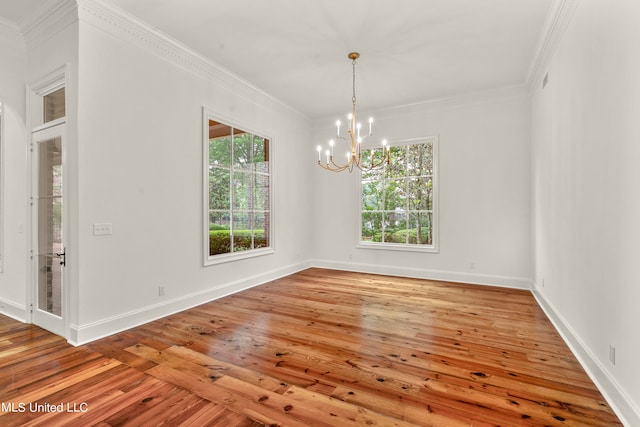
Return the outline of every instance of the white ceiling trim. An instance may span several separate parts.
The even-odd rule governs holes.
[[[0,18],[0,39],[3,43],[7,42],[13,45],[20,45],[25,43],[24,39],[17,25],[13,23],[2,18]]]
[[[509,86],[503,86],[492,89],[470,93],[466,93],[443,98],[429,100],[416,103],[395,106],[374,110],[364,110],[359,113],[365,116],[374,115],[378,120],[385,119],[392,119],[402,117],[416,113],[421,113],[435,111],[446,111],[459,108],[497,103],[515,99],[527,98],[530,96],[528,88],[525,84]],[[314,129],[320,129],[331,127],[337,116],[328,116],[314,120],[313,124]]]
[[[438,111],[445,111],[465,107],[483,105],[515,99],[519,99],[530,96],[526,86],[522,84],[521,85],[503,86],[492,89],[469,93],[466,93],[444,98],[428,100],[423,102],[397,106],[387,108],[371,113],[380,119],[385,119],[402,117],[413,112]]]
[[[132,42],[150,51],[168,61],[184,69],[208,80],[213,80],[220,83],[221,87],[259,107],[271,110],[286,110],[304,118],[309,119],[304,114],[217,64],[123,10],[109,3],[99,0],[77,0],[79,18],[83,21],[107,31],[115,36],[128,42]]]
[[[580,0],[554,0],[546,19],[537,44],[534,56],[528,71],[525,82],[531,92],[534,90],[536,85],[542,80],[544,73],[560,42],[571,20]]]
[[[77,21],[76,0],[65,0],[63,1],[54,3],[53,7],[50,7],[50,3],[44,3],[24,20],[19,24],[19,28],[23,35],[28,46],[38,45],[60,31]]]

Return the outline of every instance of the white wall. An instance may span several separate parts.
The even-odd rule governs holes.
[[[80,342],[197,304],[305,267],[311,253],[308,219],[311,215],[311,204],[307,197],[310,179],[299,159],[306,154],[302,142],[310,140],[310,125],[307,119],[258,91],[206,64],[199,69],[184,64],[116,26],[88,16],[80,20],[78,153],[79,177],[79,285],[78,316],[73,325],[71,341]],[[242,128],[272,137],[274,198],[272,202],[276,229],[275,254],[204,267],[202,253],[203,223],[202,110],[203,106]],[[93,236],[93,223],[112,223],[113,235]],[[158,286],[165,287],[165,297],[158,296]]]
[[[3,104],[2,135],[0,158],[2,175],[0,180],[3,205],[0,226],[0,233],[2,256],[2,270],[0,274],[0,311],[22,320],[27,320],[25,278],[27,271],[28,250],[27,165],[27,153],[25,111],[25,95],[27,60],[25,43],[16,29],[5,27],[0,22],[0,76],[0,100]]]
[[[316,263],[323,266],[449,280],[523,287],[529,288],[532,275],[531,254],[530,188],[530,121],[529,98],[523,88],[512,88],[408,107],[372,113],[376,120],[376,137],[397,140],[436,135],[439,139],[439,253],[404,252],[356,248],[359,212],[358,173],[333,174],[316,167],[313,173],[315,213],[314,222]],[[314,144],[324,146],[335,130],[332,125],[336,118],[317,122],[314,134]],[[310,159],[316,152],[310,143],[308,149]]]
[[[532,106],[534,215],[535,219],[535,280],[536,292],[597,382],[627,418],[629,425],[640,425],[640,331],[640,311],[637,307],[640,297],[640,246],[640,193],[637,188],[640,181],[640,57],[637,50],[640,37],[640,3],[634,0],[610,2],[583,0],[578,5],[554,56],[547,67],[548,83],[545,89],[537,80]],[[616,348],[615,365],[609,361],[609,345]]]

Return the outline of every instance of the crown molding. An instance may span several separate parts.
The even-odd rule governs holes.
[[[61,0],[54,2],[44,2],[37,8],[18,25],[19,30],[23,35],[28,46],[35,46],[50,38],[55,34],[77,21],[77,8],[75,0]]]
[[[480,91],[465,93],[447,97],[437,98],[415,103],[399,105],[375,110],[364,110],[360,113],[364,116],[373,115],[378,120],[394,119],[412,114],[421,114],[426,112],[441,111],[446,111],[461,108],[504,102],[519,99],[527,99],[530,95],[526,85],[520,84],[521,85],[504,86]],[[332,123],[336,116],[327,116],[313,121],[313,125],[314,129],[321,129],[326,127],[327,123]]]
[[[10,21],[0,18],[0,40],[3,44],[7,43],[14,46],[24,46],[25,41],[17,25]]]
[[[124,41],[135,44],[186,70],[210,81],[217,82],[223,88],[261,108],[269,110],[284,110],[308,120],[304,114],[262,90],[206,57],[158,30],[129,13],[106,1],[100,0],[76,0],[78,5],[78,12],[80,20],[103,30]]]
[[[525,82],[530,91],[534,89],[534,85],[541,80],[545,70],[548,66],[562,39],[565,32],[569,25],[580,0],[554,0],[551,6],[538,40],[534,55],[527,74]]]

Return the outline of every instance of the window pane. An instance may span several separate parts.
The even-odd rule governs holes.
[[[376,181],[372,182],[362,182],[362,211],[371,210],[383,210],[384,188],[384,183],[381,181]]]
[[[386,168],[386,176],[389,178],[402,178],[406,176],[406,147],[402,146],[398,147],[390,147],[390,164]]]
[[[255,172],[262,173],[269,173],[269,159],[268,152],[269,142],[267,139],[257,136],[253,136],[253,158],[254,168]]]
[[[251,177],[250,173],[236,172],[234,173],[233,205],[233,210],[243,210],[245,211],[251,209],[252,204]]]
[[[382,242],[382,213],[378,212],[375,213],[371,212],[362,213],[362,241],[369,242]]]
[[[385,150],[381,147],[377,147],[373,149],[362,150],[361,163],[363,167],[367,168],[371,167],[372,161],[372,151],[373,153],[373,161],[374,165],[380,165],[384,163]],[[363,171],[362,175],[362,179],[367,180],[379,180],[383,178],[385,174],[385,167],[377,167],[369,171]]]
[[[249,214],[245,213],[235,213],[233,216],[233,252],[242,251],[252,249],[252,234]]]
[[[230,230],[230,211],[209,211],[209,230],[219,230],[223,229]]]
[[[230,252],[231,245],[230,228],[230,211],[214,211],[209,213],[209,255],[215,255]]]
[[[406,210],[406,188],[405,190],[406,183],[406,179],[395,179],[391,180],[387,180],[385,184],[384,199],[384,210],[395,210],[399,209]]]
[[[432,178],[414,178],[409,180],[408,187],[407,198],[409,202],[409,210],[432,210]]]
[[[235,130],[233,140],[233,155],[234,169],[239,170],[243,169],[248,170],[252,170],[252,156],[253,152],[252,141],[252,135],[240,130]]]
[[[55,91],[43,96],[43,119],[44,123],[52,121],[65,116],[66,115],[65,108],[65,89],[64,87]]]
[[[229,167],[231,163],[231,137],[219,137],[221,138],[211,139],[209,143],[209,164],[213,166],[222,167]]]
[[[406,243],[406,213],[399,210],[397,211],[385,212],[384,217],[384,222],[385,226],[383,240],[388,243]]]
[[[209,209],[216,210],[228,210],[230,207],[230,171],[227,169],[223,169],[210,166],[209,175]]]
[[[409,176],[432,175],[433,171],[433,167],[432,144],[418,144],[407,146],[407,172]]]
[[[432,212],[417,212],[415,213],[410,213],[409,218],[410,225],[409,226],[409,243],[416,244],[430,245],[433,244],[432,233]]]
[[[253,210],[269,210],[269,180],[267,175],[255,174],[253,177],[254,182],[253,185],[253,190],[254,194],[253,201]]]
[[[254,213],[254,248],[269,247],[269,235],[268,216],[268,212],[263,212],[259,213]]]

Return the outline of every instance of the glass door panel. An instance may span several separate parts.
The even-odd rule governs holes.
[[[63,180],[62,157],[62,137],[57,137],[46,140],[37,143],[38,156],[37,228],[37,272],[37,309],[59,317],[62,316],[62,277],[65,260],[63,240]]]

